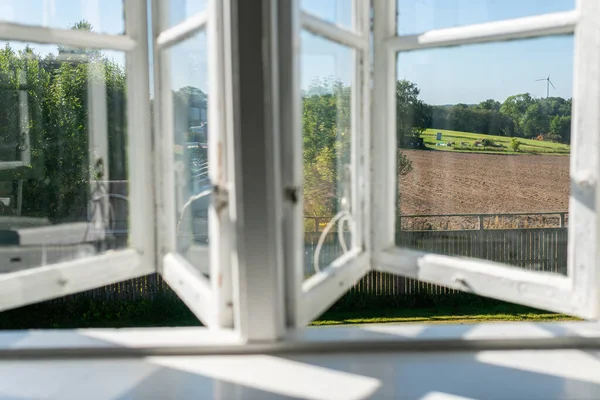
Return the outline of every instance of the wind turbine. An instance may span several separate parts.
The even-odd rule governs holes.
[[[546,81],[547,89],[547,99],[549,96],[549,88],[551,84],[556,91],[556,87],[553,84],[550,79],[550,74],[547,74],[549,75],[545,78],[538,79],[535,81]]]

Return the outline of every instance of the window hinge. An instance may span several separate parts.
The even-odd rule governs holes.
[[[212,199],[213,205],[217,214],[221,214],[221,213],[228,205],[228,189],[221,185],[213,185],[212,190]]]
[[[297,187],[287,187],[286,189],[285,187],[284,195],[285,199],[293,204],[297,204],[299,200],[299,188]]]

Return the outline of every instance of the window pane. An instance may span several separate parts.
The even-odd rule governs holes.
[[[197,251],[208,243],[208,208],[210,200],[211,184],[208,173],[207,144],[207,69],[206,34],[202,33],[169,49],[171,60],[171,85],[173,92],[175,187],[177,215],[177,246],[180,253],[185,256],[195,265],[208,265],[207,260],[198,260]]]
[[[570,188],[569,171],[573,45],[572,35],[546,38],[401,53],[398,58],[397,117],[399,194],[396,243],[401,246],[447,254],[488,259],[529,269],[566,274],[568,208]]]
[[[59,47],[48,52],[49,45],[34,48],[22,43],[9,43],[0,52],[0,273],[89,256],[111,249],[126,247],[128,219],[126,151],[127,147],[124,55],[120,53]]]
[[[304,174],[305,252],[305,272],[308,277],[320,268],[324,268],[342,254],[344,244],[350,249],[350,231],[351,211],[347,208],[349,204],[348,193],[349,187],[347,183],[350,178],[349,169],[351,161],[351,104],[352,90],[351,83],[354,72],[354,50],[308,33],[303,32],[301,38],[302,42],[301,59],[302,90],[303,94],[302,107]],[[326,236],[320,252],[318,266],[313,263],[318,240],[328,226],[328,222],[332,224],[330,233]],[[343,233],[342,240],[337,236],[340,229]]]
[[[347,28],[352,28],[352,4],[353,0],[301,0],[301,6],[302,10],[310,13],[322,19],[335,24],[343,26]]]
[[[1,0],[0,5],[0,19],[8,22],[45,27],[71,29],[77,24],[80,29],[87,29],[91,27],[92,31],[113,34],[124,34],[124,13],[123,0]]]
[[[193,15],[206,10],[207,6],[207,0],[166,0],[169,1],[169,18],[170,26],[173,26],[193,16]]]
[[[531,16],[548,13],[572,10],[575,6],[575,0],[476,0],[424,0],[420,1],[408,0],[397,0],[397,25],[398,34],[405,35],[421,33],[430,30],[447,28]]]

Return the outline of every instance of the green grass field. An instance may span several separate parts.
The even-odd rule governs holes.
[[[311,323],[312,326],[342,325],[357,325],[377,323],[417,323],[440,324],[468,324],[503,321],[508,322],[526,321],[531,322],[551,322],[570,321],[578,319],[562,314],[557,314],[511,305],[485,308],[479,307],[465,306],[453,308],[449,307],[436,307],[420,309],[393,309],[371,310],[356,312],[333,312],[327,313]]]
[[[515,152],[510,149],[510,144],[512,137],[497,136],[455,131],[435,129],[427,129],[421,136],[424,140],[426,147],[436,150],[459,152],[477,152],[497,154],[541,154],[550,155],[554,154],[561,155],[568,155],[570,152],[570,145],[552,142],[518,138],[521,143],[519,151]],[[496,145],[500,145],[504,147],[478,147],[474,146],[475,141],[483,139],[491,139]],[[441,143],[455,142],[455,146],[449,147],[435,145]],[[436,138],[437,131],[442,133],[442,140],[437,142]],[[463,142],[468,144],[465,146],[460,145]]]
[[[360,296],[361,298],[346,298],[346,305],[343,301],[312,322],[313,326],[365,324],[378,323],[404,323],[463,324],[499,321],[511,321],[550,322],[576,320],[568,316],[466,294],[441,297],[413,296],[401,298],[394,296]],[[86,299],[62,303],[40,303],[0,313],[0,330],[27,329],[72,329],[77,328],[187,326],[199,326],[200,322],[180,300],[172,295],[158,297],[153,301],[117,301],[111,302]],[[380,297],[384,298],[383,302],[379,301]]]

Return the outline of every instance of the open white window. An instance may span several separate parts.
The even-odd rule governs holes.
[[[293,66],[285,65],[282,71],[291,70],[291,80],[296,85],[283,100],[290,102],[292,109],[281,121],[293,121],[292,127],[294,134],[282,136],[284,152],[283,165],[283,179],[288,207],[285,216],[286,257],[285,264],[288,271],[294,271],[287,277],[289,323],[294,326],[304,326],[326,310],[369,270],[367,205],[369,200],[368,167],[370,91],[370,2],[365,0],[323,2],[299,1],[300,12],[293,10],[290,34],[294,39],[280,46],[280,58],[293,60]],[[286,52],[286,46],[296,51]]]
[[[159,271],[170,286],[204,324],[213,327],[231,328],[233,324],[232,296],[227,227],[228,180],[226,156],[225,125],[226,119],[224,75],[224,46],[223,38],[224,2],[213,0],[206,2],[188,2],[189,7],[181,8],[179,2],[156,0],[153,4],[154,50],[154,69],[155,85],[153,103],[156,151],[156,177]]]
[[[150,179],[149,107],[147,101],[149,93],[146,9],[142,1],[115,2],[125,17],[120,21],[97,21],[101,26],[93,27],[84,21],[71,28],[48,18],[37,26],[28,21],[11,20],[0,22],[3,61],[0,76],[1,125],[0,168],[0,309],[4,310],[101,286],[154,272],[153,198]]]
[[[410,12],[411,2],[399,1],[381,1],[374,1],[374,94],[372,144],[372,192],[371,225],[373,253],[372,268],[485,296],[587,318],[600,318],[598,247],[599,234],[598,205],[598,143],[600,136],[600,123],[597,115],[600,108],[600,90],[597,84],[597,66],[600,61],[600,4],[594,0],[579,0],[575,9],[531,16],[525,15],[515,19],[479,23],[472,25],[431,29],[440,21],[427,14],[427,7],[423,5],[421,14]],[[502,232],[487,230],[491,222],[481,215],[473,242],[462,241],[462,246],[475,246],[469,258],[447,255],[454,252],[446,245],[456,240],[457,234],[434,235],[430,232],[418,232],[422,237],[431,236],[430,246],[418,246],[418,240],[406,239],[415,233],[406,231],[406,216],[400,223],[397,214],[404,193],[407,197],[411,189],[401,183],[399,189],[397,157],[399,124],[407,124],[397,112],[397,80],[402,79],[407,64],[426,77],[428,64],[438,69],[451,68],[460,56],[465,70],[471,62],[487,65],[482,59],[495,57],[500,65],[505,57],[513,63],[519,62],[519,56],[507,56],[505,50],[509,45],[521,54],[542,57],[544,51],[562,55],[554,64],[569,63],[573,66],[573,81],[570,168],[570,183],[568,256],[559,249],[551,247],[558,239],[547,241],[537,232],[537,239],[526,240],[510,237],[495,241],[492,236]],[[413,180],[422,188],[433,184],[432,177],[445,176],[446,182],[456,178],[445,172],[452,162],[477,162],[471,155],[470,161],[447,160],[445,164],[429,160],[427,166],[420,169]],[[444,139],[445,132],[439,130],[438,137],[431,139],[431,145],[448,146],[482,146],[490,144],[460,144],[461,138]],[[531,253],[552,252],[551,268],[531,264]],[[421,201],[444,202],[444,190],[450,189],[442,183],[431,198]],[[533,199],[532,188],[520,187],[511,196]],[[574,41],[574,61],[565,56],[564,46],[554,46]],[[550,77],[544,84],[540,98],[552,96]],[[538,76],[527,77],[528,81],[544,80],[548,71],[539,71]],[[481,170],[472,176],[468,184],[477,186]],[[534,50],[520,44],[536,40]],[[494,168],[495,162],[481,164],[481,169]],[[489,85],[503,84],[492,75]],[[430,78],[443,87],[444,83],[431,74]],[[429,156],[449,153],[430,150]],[[405,24],[398,24],[398,35],[396,25],[398,14]],[[515,159],[505,158],[507,164],[517,162],[518,155]],[[467,53],[465,49],[475,46],[478,50]],[[406,16],[417,14],[419,18],[408,20]],[[472,59],[465,55],[475,53],[480,57]],[[555,189],[549,186],[543,189],[549,194]],[[564,228],[564,217],[560,217],[559,227]],[[528,169],[522,168],[515,173],[526,173]],[[519,80],[523,77],[515,74],[512,79]],[[426,60],[421,66],[415,59]],[[535,229],[526,234],[533,238]],[[408,157],[417,157],[407,150]],[[488,256],[495,251],[497,256]]]

